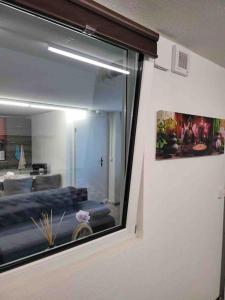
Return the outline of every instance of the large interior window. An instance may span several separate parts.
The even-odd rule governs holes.
[[[75,245],[77,241],[88,239],[124,226],[125,189],[133,111],[138,68],[139,54],[135,52],[68,28],[0,3],[0,215],[0,268],[28,258],[35,257],[41,253],[51,253],[52,249],[61,249],[65,245]]]

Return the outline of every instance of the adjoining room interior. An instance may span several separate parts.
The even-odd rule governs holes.
[[[121,179],[122,165],[121,166],[122,152],[121,148],[122,140],[122,116],[120,111],[112,111],[114,112],[83,110],[77,109],[73,111],[54,110],[54,105],[49,111],[47,107],[21,108],[15,100],[11,108],[2,103],[0,99],[0,107],[1,111],[0,122],[0,136],[2,157],[0,159],[0,181],[3,183],[4,178],[23,178],[38,175],[43,172],[43,175],[60,174],[62,182],[62,186],[74,185],[78,188],[86,187],[90,198],[97,201],[116,205],[120,204]],[[20,165],[21,145],[25,161],[23,165]],[[91,152],[87,150],[92,148]]]
[[[1,62],[0,85],[0,186],[1,226],[0,239],[4,240],[1,249],[0,262],[4,264],[46,250],[46,241],[49,247],[61,245],[72,241],[77,234],[72,231],[78,228],[75,213],[88,214],[85,229],[90,230],[81,237],[122,225],[125,172],[127,162],[130,128],[134,97],[138,56],[136,52],[103,42],[58,25],[57,34],[55,30],[55,24],[5,6],[1,6],[0,32],[1,42],[0,52]],[[50,218],[55,228],[58,221],[60,229],[55,241],[47,235],[47,242],[40,234],[39,220],[42,227]],[[10,210],[15,201],[16,205],[14,212]],[[19,227],[23,228],[22,233],[17,231]],[[16,244],[13,248],[11,239]],[[37,205],[39,211],[34,211]],[[127,97],[129,92],[129,102]]]

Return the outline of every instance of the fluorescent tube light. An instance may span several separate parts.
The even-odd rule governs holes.
[[[72,110],[68,110],[64,113],[66,113],[66,119],[67,123],[73,123],[71,122],[76,121],[85,120],[87,117],[87,112],[86,110],[78,109],[70,109]]]
[[[24,107],[28,107],[31,106],[27,103],[22,102],[18,101],[4,100],[0,99],[0,105],[4,105],[15,106]]]
[[[62,110],[60,111],[64,110],[63,111],[67,110],[65,108],[51,105],[33,104],[28,105],[32,108],[40,109],[51,110]]]
[[[83,120],[87,118],[87,110],[83,109],[73,108],[60,106],[48,105],[36,103],[31,103],[18,101],[14,101],[5,99],[0,99],[0,105],[6,105],[20,107],[33,108],[38,109],[62,111],[66,113],[66,119],[68,123],[70,123],[74,121]]]
[[[49,46],[48,49],[51,52],[76,60],[93,65],[106,69],[107,69],[121,73],[126,75],[130,74],[130,72],[126,70],[107,64],[101,62],[79,55],[66,51],[53,47]]]
[[[34,104],[30,104],[30,107],[33,108],[41,109],[50,110],[64,111],[66,114],[66,119],[68,123],[70,123],[76,120],[83,120],[87,118],[87,111],[83,109],[71,108],[57,106],[51,105]]]
[[[32,108],[43,109],[47,109],[60,111],[64,111],[66,115],[66,119],[67,123],[72,123],[73,121],[77,121],[86,119],[87,117],[87,111],[83,109],[70,108],[50,105],[35,104],[31,104],[30,107]]]

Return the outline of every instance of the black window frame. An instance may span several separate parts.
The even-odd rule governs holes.
[[[129,201],[130,190],[132,171],[134,151],[135,145],[136,131],[138,118],[139,102],[141,87],[142,74],[144,58],[144,53],[139,52],[138,63],[138,67],[136,81],[135,95],[133,107],[133,112],[132,116],[130,137],[127,161],[125,180],[125,186],[123,207],[122,220],[121,224],[117,226],[105,230],[75,241],[72,241],[66,244],[60,245],[54,248],[48,249],[39,253],[10,262],[0,266],[0,274],[7,271],[24,265],[47,257],[55,254],[72,248],[77,246],[99,238],[121,230],[126,228],[127,222],[127,217]],[[48,20],[56,24],[59,24],[65,27],[81,32],[80,29],[57,20],[27,9],[18,5],[10,3],[7,1],[2,1],[0,0],[0,4],[6,4],[6,5],[39,17],[42,19]],[[96,36],[97,39],[101,39],[110,44],[112,44],[121,48],[129,49],[129,48],[117,43],[99,36]]]

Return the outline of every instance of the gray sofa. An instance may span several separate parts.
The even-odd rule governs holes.
[[[50,213],[52,209],[54,229],[65,211],[65,216],[58,232],[55,245],[70,242],[74,230],[78,223],[75,217],[75,213],[80,210],[89,211],[91,219],[89,223],[94,233],[111,227],[115,225],[115,220],[110,214],[110,210],[106,205],[93,201],[87,200],[87,189],[76,189],[73,187],[62,188],[8,196],[0,198],[0,264],[10,262],[18,259],[47,249],[48,245],[46,240],[32,222],[31,217],[38,221],[42,213]]]

